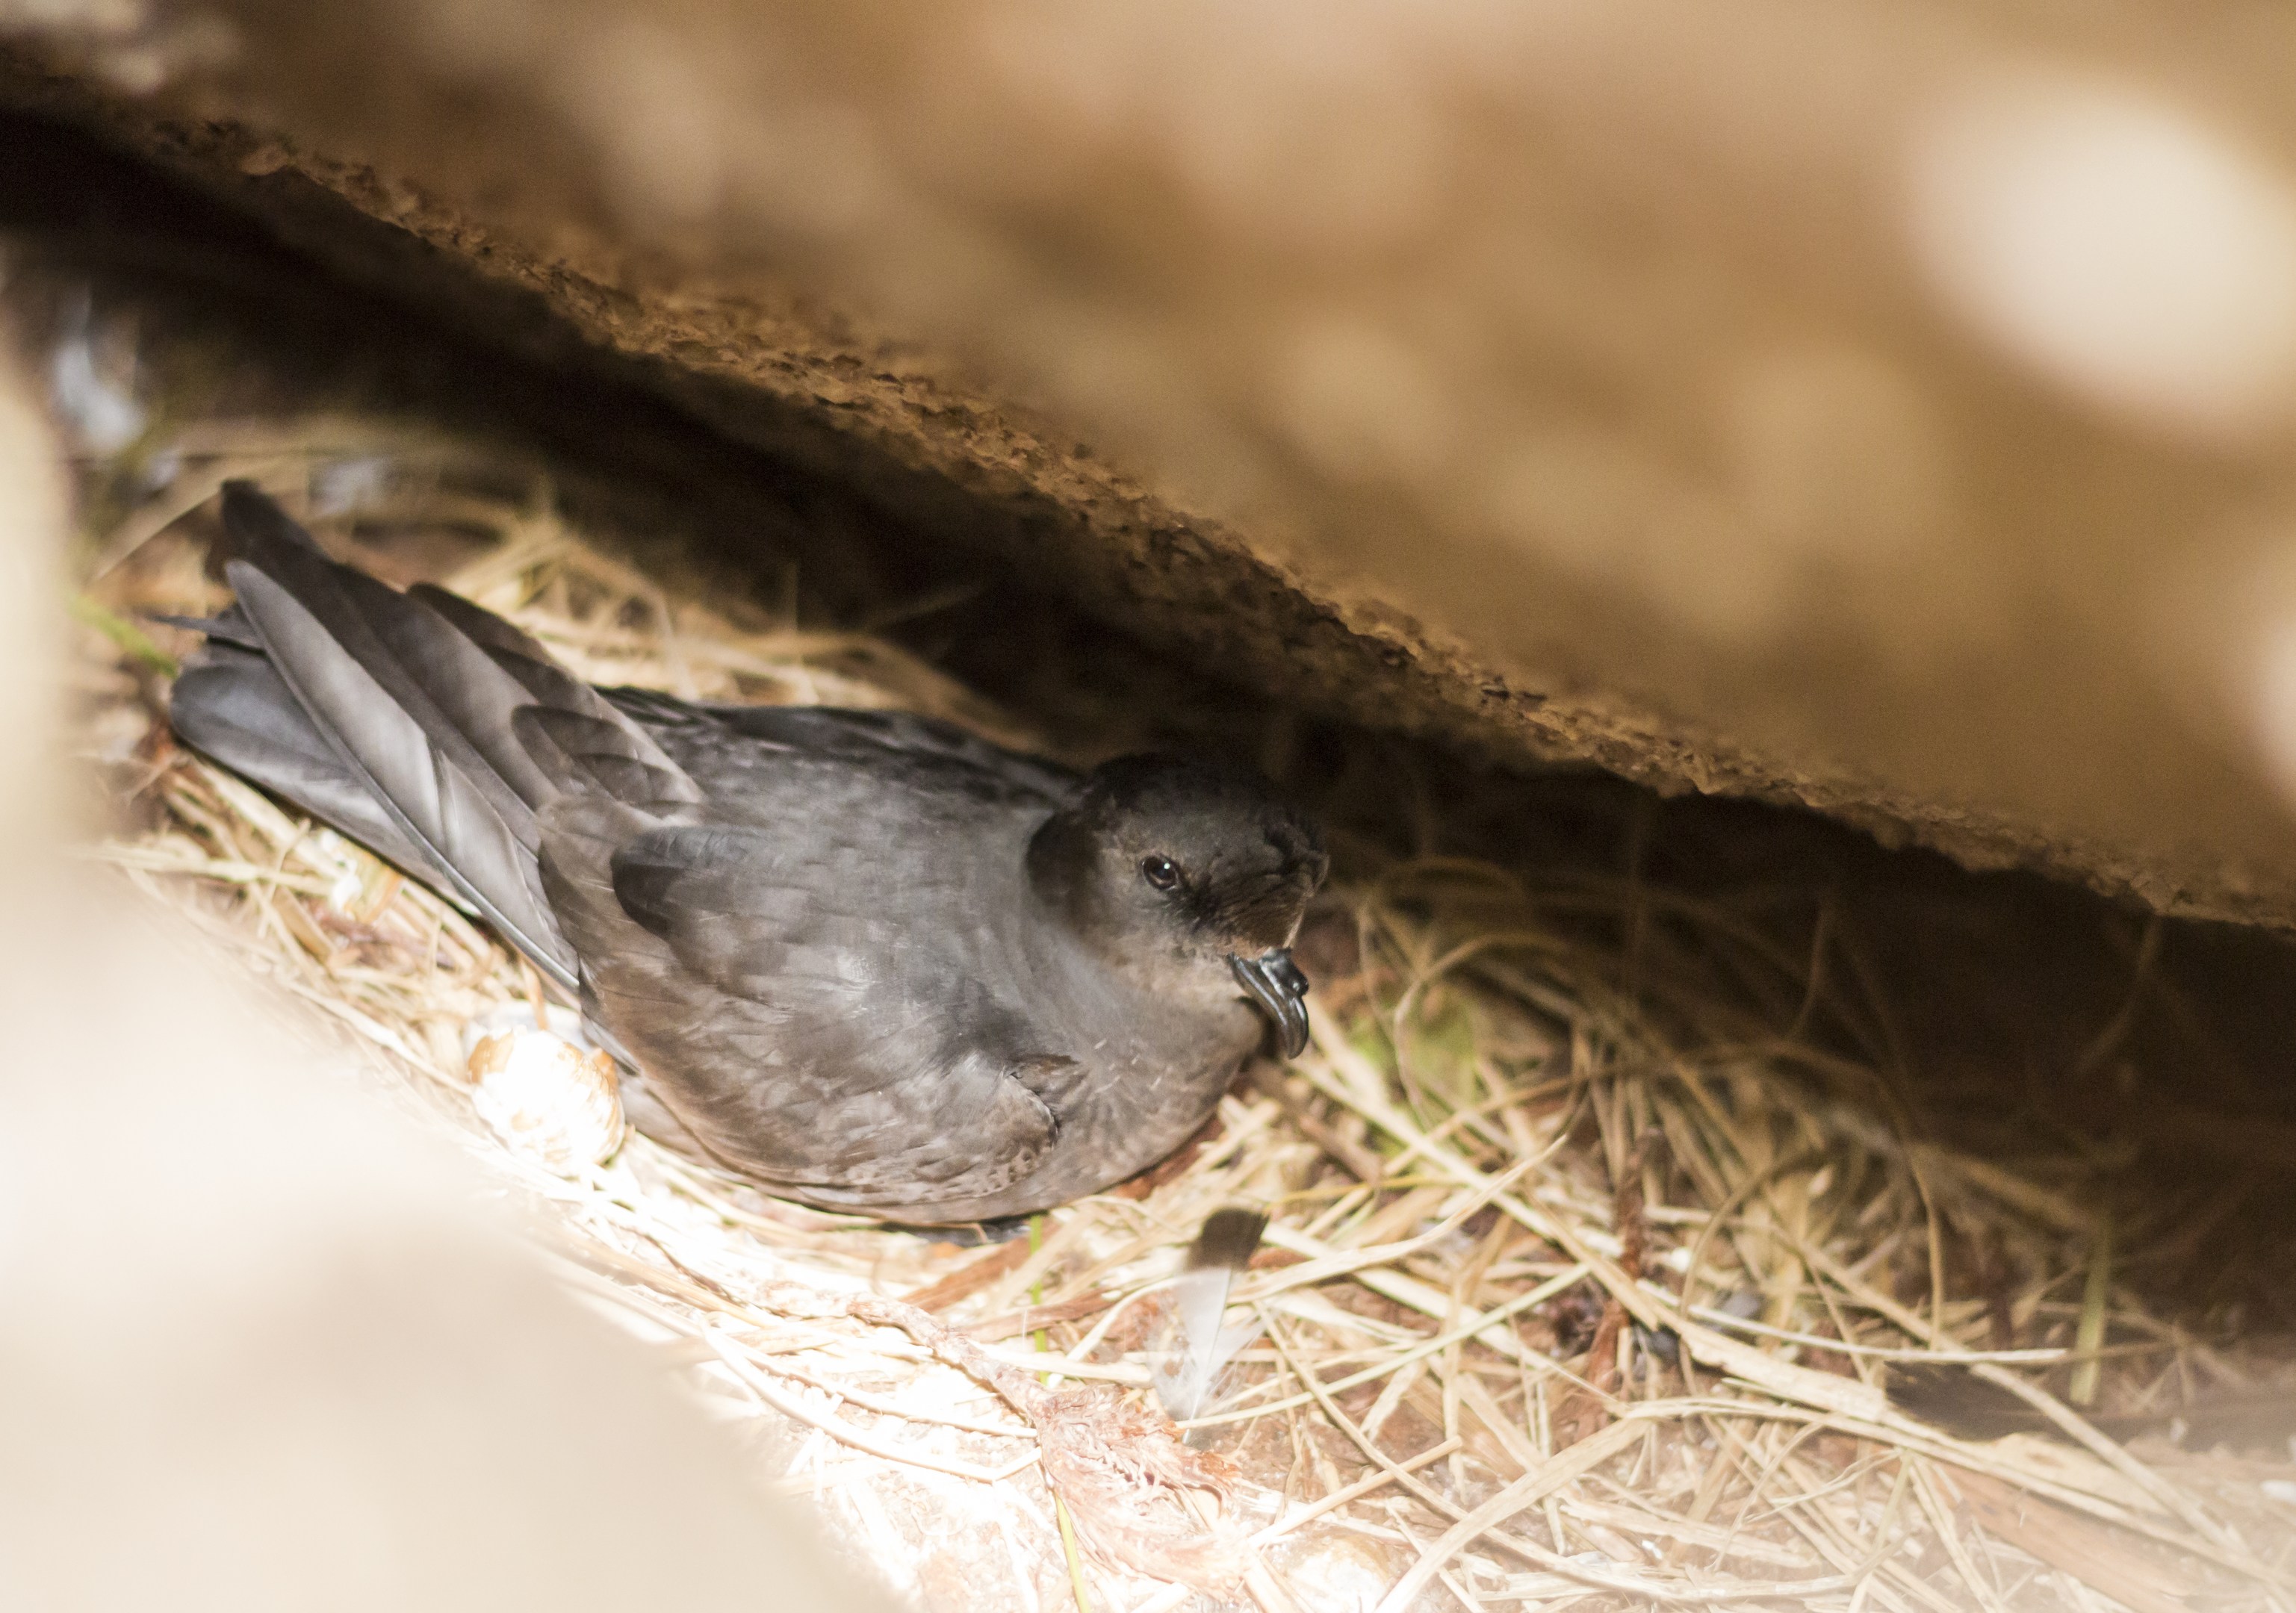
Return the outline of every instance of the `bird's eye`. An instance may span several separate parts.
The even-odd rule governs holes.
[[[1140,865],[1141,875],[1151,885],[1160,890],[1170,890],[1178,880],[1179,870],[1170,859],[1160,856],[1152,856],[1144,859]]]

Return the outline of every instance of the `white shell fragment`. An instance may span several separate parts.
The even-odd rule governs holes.
[[[477,1114],[512,1149],[560,1174],[573,1174],[611,1155],[619,1146],[626,1128],[613,1061],[603,1050],[585,1051],[548,1030],[520,1029],[484,1037],[471,1053],[468,1068]]]

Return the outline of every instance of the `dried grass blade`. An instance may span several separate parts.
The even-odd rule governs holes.
[[[2144,1558],[2104,1527],[2019,1492],[1997,1479],[1959,1469],[1951,1475],[1977,1522],[1990,1533],[2139,1613],[2190,1613],[2190,1604],[2183,1599],[2190,1586],[2179,1577]]]
[[[1040,1460],[1035,1449],[1000,1470],[986,1470],[929,1456],[874,1437],[832,1415],[816,1412],[793,1397],[782,1395],[758,1371],[726,1346],[712,1331],[703,1334],[721,1362],[761,1401],[784,1415],[820,1429],[840,1442],[884,1459],[985,1484],[995,1484],[1011,1477]]]
[[[2059,1429],[2139,1486],[2214,1549],[2208,1553],[2250,1577],[2284,1591],[2296,1591],[2296,1577],[2266,1565],[2247,1550],[2242,1542],[2211,1518],[2198,1502],[2156,1470],[2144,1464],[2047,1393],[1998,1367],[1981,1365],[1970,1369],[1975,1376],[2010,1390],[2039,1410]]]
[[[1395,1463],[1391,1470],[1378,1472],[1333,1492],[1300,1511],[1270,1524],[1250,1537],[1247,1543],[1256,1548],[1274,1542],[1331,1511],[1348,1504],[1459,1450],[1464,1443],[1455,1437]]]
[[[1577,1232],[1512,1194],[1495,1191],[1490,1201],[1534,1232],[1587,1265],[1592,1274],[1645,1327],[1673,1331],[1698,1363],[1742,1379],[1783,1398],[1871,1421],[1885,1421],[1890,1414],[1884,1394],[1877,1388],[1778,1361],[1693,1322],[1626,1277],[1614,1264],[1595,1252]],[[1344,1102],[1390,1134],[1406,1141],[1424,1141],[1417,1125],[1384,1101],[1358,1096],[1327,1080],[1318,1083],[1335,1101]],[[1427,1158],[1466,1186],[1482,1190],[1491,1179],[1447,1149],[1430,1143],[1423,1150]],[[1309,1066],[1301,1065],[1314,1081],[1317,1075]],[[1407,1305],[1414,1301],[1390,1294]]]

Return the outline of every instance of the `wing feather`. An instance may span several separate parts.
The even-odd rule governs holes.
[[[172,695],[171,718],[178,735],[198,751],[288,798],[417,877],[441,887],[452,883],[376,802],[371,788],[311,722],[274,667],[261,656],[231,648],[210,644],[180,675]]]
[[[496,795],[473,782],[449,745],[398,702],[390,690],[288,589],[243,561],[232,562],[226,572],[280,676],[316,729],[373,791],[375,801],[447,882],[508,940],[570,990],[576,984],[576,961],[547,905],[532,853],[505,821]]]
[[[510,711],[526,700],[525,692],[481,651],[430,608],[352,569],[334,562],[270,500],[245,483],[233,482],[225,490],[224,516],[242,554],[226,568],[246,610],[242,575],[260,575],[293,601],[326,636],[365,672],[373,686],[423,731],[430,745],[488,800],[517,840],[531,853],[539,842],[531,808],[550,793],[549,781],[508,732]],[[266,648],[276,657],[278,646],[266,635]],[[263,623],[248,610],[259,633]]]

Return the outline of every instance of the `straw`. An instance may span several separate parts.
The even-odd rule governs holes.
[[[97,758],[134,816],[92,854],[368,1049],[379,1080],[512,1191],[571,1290],[666,1350],[718,1415],[790,1431],[776,1487],[806,1493],[898,1584],[932,1550],[921,1518],[980,1508],[980,1607],[1033,1607],[1039,1568],[1081,1606],[1169,1607],[1183,1583],[1249,1606],[1300,1605],[1319,1562],[1375,1549],[1391,1568],[1380,1606],[1560,1604],[1906,1609],[2149,1604],[2127,1564],[2167,1552],[2225,1608],[2296,1608],[2296,1589],[2242,1501],[2283,1469],[2137,1455],[2081,1412],[2144,1404],[2241,1349],[2147,1314],[2112,1279],[2165,1231],[2116,1207],[2120,1179],[2076,1142],[2040,1137],[2018,1159],[1966,1153],[1915,1124],[1889,987],[1823,900],[1804,946],[1781,943],[1755,906],[1673,888],[1650,872],[1387,857],[1357,839],[1316,923],[1351,956],[1317,978],[1308,1051],[1232,1090],[1198,1153],[1144,1181],[1047,1213],[1031,1251],[975,1249],[799,1208],[640,1139],[608,1163],[562,1178],[510,1151],[476,1120],[462,1071],[463,1028],[533,993],[518,960],[452,905],[169,741],[138,678],[194,641],[138,619],[220,604],[160,492],[78,608],[78,669],[113,730],[141,734]],[[540,484],[521,502],[441,491],[457,528],[495,536],[442,582],[517,622],[583,676],[718,700],[824,700],[914,709],[1022,741],[1029,725],[902,649],[861,632],[745,626],[567,527]],[[1267,1252],[1235,1295],[1267,1328],[1181,1444],[1143,1394],[1160,1290],[1206,1213],[1235,1201],[1268,1208]],[[1991,1382],[2069,1443],[1979,1442],[1916,1419],[1885,1394],[1883,1371],[1922,1363]],[[305,472],[275,430],[211,423],[184,472],[193,491],[254,465],[293,501]],[[2013,1289],[1991,1298],[1948,1245],[1997,1249]],[[357,451],[358,422],[328,419],[329,452]],[[2062,1526],[2008,1523],[2010,1495]],[[407,453],[406,435],[376,428],[373,451]]]

